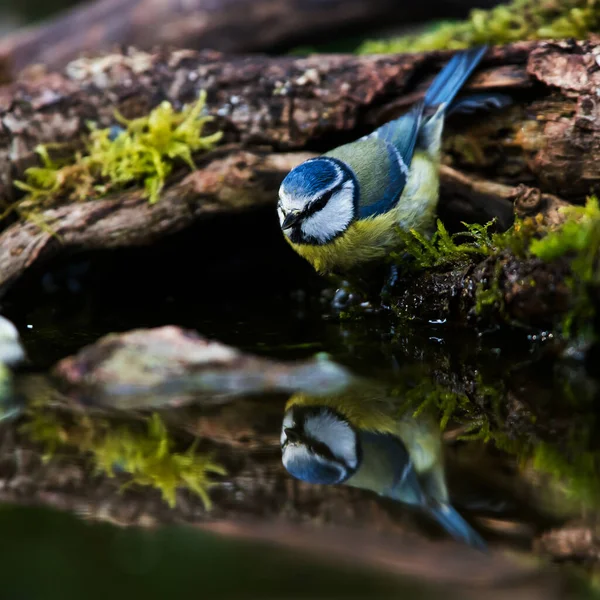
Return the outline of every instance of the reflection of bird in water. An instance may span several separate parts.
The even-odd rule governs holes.
[[[287,404],[281,432],[282,461],[288,472],[298,479],[315,484],[342,484],[373,491],[382,496],[423,509],[432,516],[454,537],[480,549],[485,548],[485,542],[450,504],[443,469],[441,436],[436,422],[424,417],[402,416],[397,403],[393,398],[366,392],[362,394],[352,393],[344,396],[312,397],[300,394],[294,395]]]

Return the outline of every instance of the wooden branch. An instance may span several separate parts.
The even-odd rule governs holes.
[[[544,215],[546,224],[551,227],[563,223],[564,215],[559,210],[571,204],[551,194],[543,193],[538,189],[521,184],[515,187],[494,182],[463,173],[446,165],[441,165],[440,175],[443,194],[441,198],[440,210],[441,216],[460,215],[463,221],[484,223],[496,218],[500,229],[504,231],[511,225],[515,214],[521,217],[530,216],[540,213]]]
[[[440,18],[464,14],[473,4],[473,0],[455,0],[451,2],[432,0],[422,3],[400,3],[393,0],[188,0],[184,3],[179,0],[96,0],[74,9],[54,20],[37,27],[20,31],[0,41],[0,82],[14,80],[25,67],[39,63],[50,69],[60,69],[83,54],[106,52],[120,46],[132,46],[147,50],[161,45],[202,50],[206,48],[229,52],[249,52],[288,47],[311,40],[319,42],[325,34],[329,40],[333,28],[337,36],[350,28],[360,26],[363,36],[369,27],[422,20],[434,13]],[[488,0],[485,4],[494,4],[493,0]]]
[[[50,228],[44,230],[34,223],[16,223],[0,234],[0,293],[4,292],[25,270],[60,253],[73,248],[81,250],[146,245],[165,235],[181,230],[198,219],[225,212],[233,212],[272,203],[281,180],[289,170],[312,155],[301,153],[268,155],[238,151],[207,162],[196,171],[169,186],[157,204],[151,205],[140,190],[125,192],[115,197],[47,210],[40,215]]]

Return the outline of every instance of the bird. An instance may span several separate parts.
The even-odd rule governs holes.
[[[4,364],[13,367],[25,361],[26,357],[20,338],[18,331],[12,322],[0,314],[0,364]]]
[[[314,484],[333,485],[340,484],[371,491],[381,496],[422,510],[435,519],[454,538],[480,550],[486,550],[485,541],[465,520],[451,504],[444,475],[443,448],[439,427],[431,415],[423,413],[417,417],[411,412],[402,414],[397,399],[378,391],[363,391],[333,395],[311,396],[299,393],[292,396],[286,405],[280,437],[283,467],[296,479]]]
[[[439,191],[439,172],[441,153],[441,140],[445,118],[450,111],[468,114],[479,108],[505,105],[505,96],[472,96],[470,101],[459,99],[453,110],[452,104],[455,97],[479,63],[488,48],[484,46],[456,53],[430,85],[423,99],[398,119],[389,122],[362,138],[305,161],[291,170],[281,182],[277,207],[280,226],[291,247],[321,274],[346,275],[387,259],[392,251],[402,248],[402,239],[395,228],[407,231],[413,229],[427,237],[433,235]]]

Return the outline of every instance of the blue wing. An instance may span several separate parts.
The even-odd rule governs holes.
[[[368,217],[386,213],[395,206],[406,184],[415,149],[423,114],[423,103],[417,103],[403,116],[380,127],[362,140],[374,139],[379,141],[379,159],[388,162],[388,180],[385,189],[377,202],[362,204],[359,209],[359,218],[363,219]]]
[[[396,205],[406,185],[416,146],[420,141],[421,134],[429,120],[424,117],[424,112],[440,105],[450,105],[485,53],[486,46],[456,53],[434,80],[428,90],[423,101],[414,105],[405,115],[380,127],[372,133],[355,142],[336,149],[328,154],[345,161],[353,168],[359,181],[361,191],[357,218],[362,219],[387,213]],[[431,135],[437,136],[434,142],[438,144],[442,127],[433,128]],[[444,119],[444,108],[433,116],[439,119]],[[462,104],[459,109],[472,108],[474,102]]]

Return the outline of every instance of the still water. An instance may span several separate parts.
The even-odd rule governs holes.
[[[19,418],[2,422],[3,451],[0,466],[3,599],[182,596],[194,593],[210,597],[385,597],[436,598],[441,596],[579,598],[594,595],[598,547],[594,535],[600,497],[596,382],[580,364],[557,359],[549,342],[523,333],[475,332],[440,323],[394,322],[383,316],[343,322],[330,317],[321,292],[324,286],[282,242],[269,214],[259,213],[200,226],[147,249],[74,256],[32,274],[11,293],[2,310],[19,328],[31,362],[16,377],[22,409]],[[284,362],[324,353],[359,377],[361,383],[345,393],[323,397],[278,394],[233,400],[218,406],[163,408],[154,422],[149,411],[125,411],[95,404],[92,396],[84,407],[56,391],[45,373],[56,362],[109,332],[176,324],[245,351]],[[174,472],[194,474],[213,503],[210,512],[192,486],[171,486]],[[282,443],[299,451],[282,465]],[[480,535],[490,552],[472,549]],[[450,522],[438,515],[454,511]],[[159,447],[169,451],[158,460]]]

